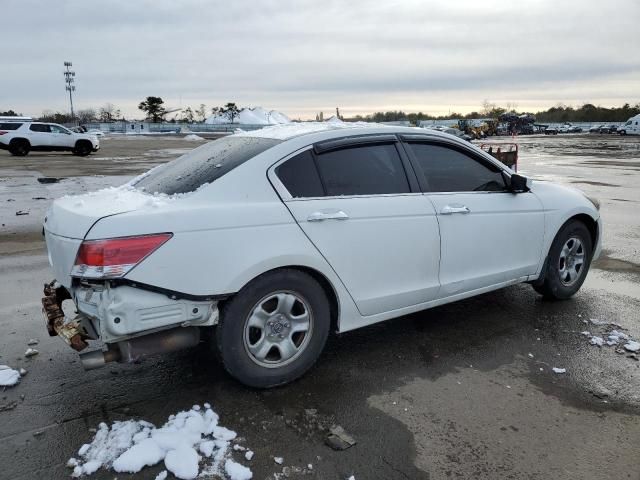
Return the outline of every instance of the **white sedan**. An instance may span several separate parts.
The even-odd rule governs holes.
[[[542,294],[553,299],[567,299],[578,291],[601,248],[602,227],[597,204],[576,189],[525,179],[469,143],[443,133],[421,129],[350,124],[311,123],[286,125],[235,134],[206,144],[119,187],[54,201],[43,223],[50,261],[57,279],[45,288],[43,310],[50,335],[61,335],[76,350],[85,350],[91,340],[102,340],[105,348],[81,353],[83,366],[93,369],[110,361],[133,361],[148,355],[199,344],[203,327],[215,327],[215,342],[228,373],[253,387],[270,387],[292,381],[308,370],[320,355],[330,330],[343,332],[526,281]],[[60,306],[64,299],[73,299],[78,317],[66,320]]]

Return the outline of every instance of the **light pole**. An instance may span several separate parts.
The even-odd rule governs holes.
[[[75,91],[75,87],[73,84],[74,82],[75,72],[70,70],[71,65],[72,67],[72,62],[66,61],[65,60],[64,65],[66,67],[66,71],[63,72],[65,79],[65,90],[69,91],[70,107],[72,120],[74,117],[73,103],[72,96],[72,92]]]

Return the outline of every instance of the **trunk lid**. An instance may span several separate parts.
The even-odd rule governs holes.
[[[82,195],[62,197],[54,201],[47,212],[44,223],[45,238],[49,257],[49,262],[59,282],[66,287],[71,286],[71,278],[70,274],[80,245],[94,224],[103,218],[148,207],[157,207],[166,201],[162,197],[146,194],[127,186],[110,188]]]

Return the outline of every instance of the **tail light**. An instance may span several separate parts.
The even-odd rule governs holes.
[[[157,234],[84,241],[80,246],[75,262],[71,272],[72,276],[87,278],[101,279],[118,278],[123,276],[172,237],[171,233]]]

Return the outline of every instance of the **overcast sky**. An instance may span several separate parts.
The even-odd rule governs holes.
[[[11,108],[23,114],[38,115],[45,109],[69,111],[62,73],[64,60],[72,60],[76,76],[75,108],[98,107],[111,101],[129,117],[141,115],[136,105],[148,95],[161,96],[169,107],[212,106],[234,101],[241,106],[260,106],[281,110],[293,118],[312,118],[321,110],[328,114],[338,106],[345,115],[395,109],[438,114],[478,110],[485,98],[498,104],[515,103],[520,110],[536,111],[561,102],[577,105],[587,102],[609,106],[640,102],[640,0],[421,1],[359,0],[340,1],[148,0],[71,1],[1,0],[0,110]]]

